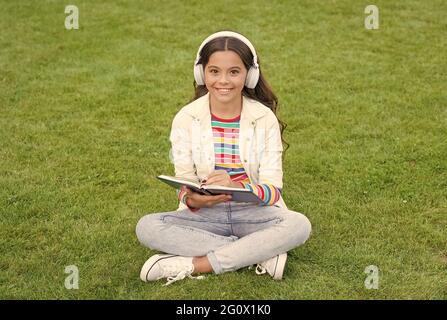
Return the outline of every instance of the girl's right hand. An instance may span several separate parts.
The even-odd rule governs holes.
[[[214,206],[219,203],[232,200],[231,199],[231,195],[224,195],[226,194],[212,196],[210,195],[202,195],[193,191],[190,189],[186,187],[182,189],[186,191],[186,202],[189,207],[196,208],[202,208],[206,207],[209,208]]]

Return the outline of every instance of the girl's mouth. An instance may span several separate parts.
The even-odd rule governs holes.
[[[229,88],[215,88],[217,92],[219,92],[221,94],[226,94],[228,93],[233,89]]]

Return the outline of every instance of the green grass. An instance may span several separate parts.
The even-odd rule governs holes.
[[[0,1],[0,230],[0,297],[4,299],[339,299],[447,299],[447,70],[446,66],[447,30],[445,1],[374,1],[380,11],[380,30],[365,30],[363,23],[367,1],[306,1],[213,2],[203,1],[74,1],[80,11],[80,29],[68,31],[64,29],[64,1]],[[156,174],[174,174],[168,155],[170,147],[168,138],[172,118],[192,95],[192,66],[198,45],[209,33],[228,28],[245,34],[256,45],[264,72],[280,99],[279,115],[288,125],[284,138],[291,144],[284,160],[284,198],[290,209],[307,214],[313,225],[313,234],[308,243],[290,252],[284,281],[276,282],[246,269],[217,276],[212,274],[202,281],[186,280],[164,288],[161,282],[146,284],[139,280],[139,269],[152,252],[138,244],[134,231],[138,219],[146,213],[176,210],[175,192],[153,179]],[[365,290],[365,266],[378,265],[380,273],[379,290]],[[75,264],[80,270],[79,290],[66,290],[64,267]]]

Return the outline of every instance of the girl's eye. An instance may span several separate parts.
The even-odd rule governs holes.
[[[212,69],[211,68],[210,73],[216,73],[219,72],[215,69]]]
[[[239,71],[237,70],[233,70],[232,69],[231,74],[235,75],[239,74]]]

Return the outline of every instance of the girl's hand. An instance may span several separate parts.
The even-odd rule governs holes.
[[[212,196],[208,195],[202,195],[193,191],[187,187],[181,188],[186,191],[186,202],[189,207],[196,208],[202,208],[206,207],[209,208],[214,206],[219,203],[232,200],[231,199],[231,195],[224,195],[226,194]]]
[[[206,181],[203,181],[205,185],[216,185],[228,187],[241,188],[241,185],[231,180],[231,179],[227,171],[223,170],[216,170],[211,173],[211,174],[207,176]]]

